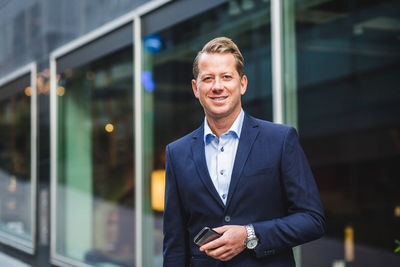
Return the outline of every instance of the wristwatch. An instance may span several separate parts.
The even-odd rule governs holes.
[[[255,234],[254,228],[252,224],[251,224],[244,226],[246,227],[247,235],[247,239],[245,243],[246,248],[249,249],[255,249],[258,244],[258,239]]]

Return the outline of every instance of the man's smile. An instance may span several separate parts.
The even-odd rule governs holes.
[[[222,101],[228,98],[228,96],[219,96],[217,97],[208,97],[211,99],[217,101]]]

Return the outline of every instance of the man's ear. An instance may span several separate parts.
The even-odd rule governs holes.
[[[241,95],[244,95],[246,91],[248,82],[247,77],[246,75],[243,75],[240,82],[241,84],[241,92],[240,90]]]
[[[192,79],[191,84],[192,82],[192,86],[193,92],[196,98],[199,99],[199,94],[196,81],[195,79]]]

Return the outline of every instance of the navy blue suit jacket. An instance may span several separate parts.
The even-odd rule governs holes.
[[[256,119],[246,114],[244,120],[231,178],[226,206],[221,200],[210,178],[205,158],[204,143],[204,123],[200,128],[167,146],[165,207],[164,216],[164,267],[202,266],[206,267],[221,266],[241,266],[245,267],[260,266],[295,266],[292,247],[321,237],[324,233],[325,221],[317,187],[308,163],[298,140],[295,128]],[[228,262],[217,261],[200,251],[193,241],[194,236],[205,226],[214,227],[225,225],[244,225],[253,224],[259,243],[254,251],[245,250]]]

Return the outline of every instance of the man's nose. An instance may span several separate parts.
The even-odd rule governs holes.
[[[216,78],[215,81],[214,85],[213,86],[213,90],[222,90],[223,88],[223,84],[221,79],[220,78]]]

